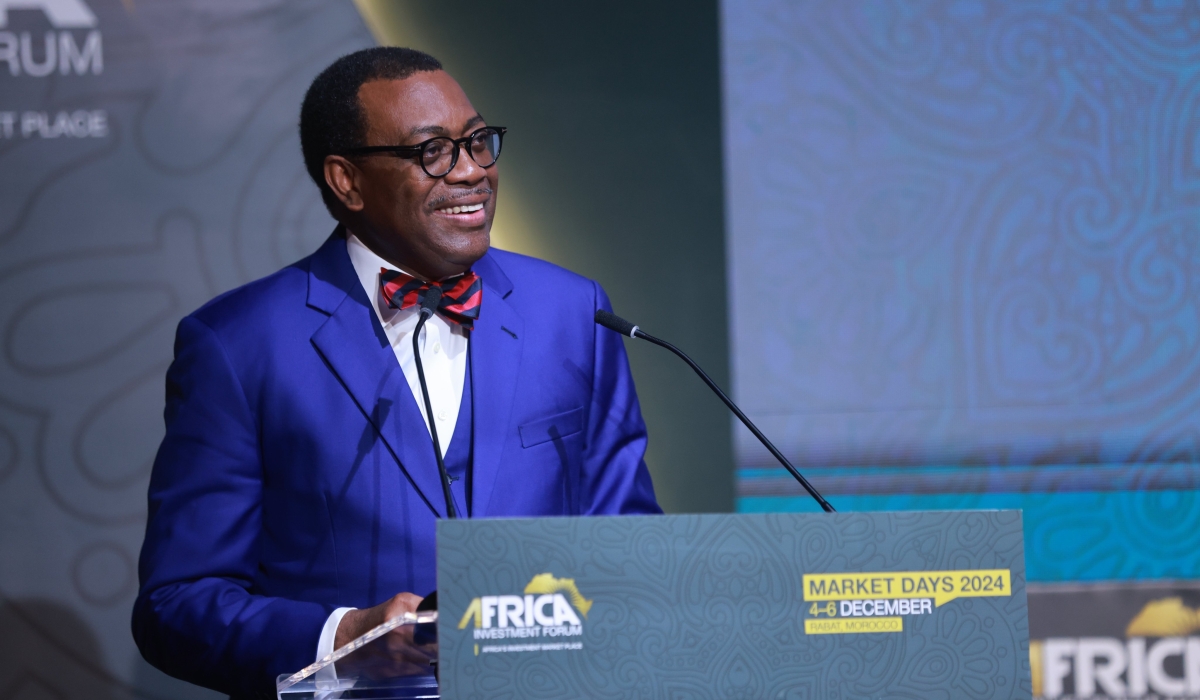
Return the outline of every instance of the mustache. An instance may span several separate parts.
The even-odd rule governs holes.
[[[438,197],[430,201],[429,207],[435,209],[447,203],[477,195],[486,195],[490,196],[494,193],[492,189],[483,187],[466,190],[461,190]]]

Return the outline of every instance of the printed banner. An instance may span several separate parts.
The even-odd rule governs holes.
[[[1200,700],[1200,581],[1165,581],[1086,584],[1030,585],[1028,591],[1032,685],[1036,698],[1095,698]]]
[[[860,697],[1030,698],[1024,564],[1020,514],[1011,510],[913,513],[701,515],[641,517],[443,521],[438,524],[440,680],[446,697],[490,697],[501,691],[519,698],[606,697]]]

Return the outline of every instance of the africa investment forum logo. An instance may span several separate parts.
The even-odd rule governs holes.
[[[573,579],[560,579],[547,572],[533,577],[520,596],[516,594],[483,596],[472,599],[457,626],[461,631],[473,622],[473,637],[476,642],[483,640],[524,640],[516,644],[475,644],[475,653],[549,651],[582,649],[582,642],[561,639],[582,636],[584,622],[594,602],[582,595]],[[548,638],[554,638],[560,641],[541,641]]]
[[[103,72],[103,50],[101,33],[96,29],[97,17],[82,0],[0,0],[0,72],[6,67],[11,76],[47,77],[55,73],[69,75],[99,74]],[[43,33],[19,30],[10,26],[10,16],[13,10],[40,10],[53,28]]]
[[[20,81],[46,79],[55,76],[100,76],[104,71],[103,45],[97,17],[83,0],[0,0],[0,79],[13,81],[0,90],[0,98],[11,98],[20,92],[13,89]],[[50,111],[31,105],[25,108],[0,103],[0,139],[106,138],[109,134],[107,111],[86,106]],[[42,32],[48,22],[50,30]]]

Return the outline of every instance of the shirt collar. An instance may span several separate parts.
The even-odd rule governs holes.
[[[398,270],[407,274],[412,273],[387,261],[371,250],[351,232],[346,231],[347,251],[358,278],[380,321],[386,325],[413,314],[414,308],[402,311],[389,307],[383,297],[380,281],[380,269]]]
[[[381,269],[397,270],[416,277],[414,273],[387,261],[368,248],[365,244],[352,233],[346,230],[347,251],[358,278],[381,324],[386,328],[394,327],[401,332],[406,332],[410,325],[415,325],[418,311],[415,307],[403,310],[393,308],[389,306],[383,296],[380,279]],[[448,324],[449,332],[461,335],[465,331],[457,324]],[[434,319],[440,318],[435,314]]]

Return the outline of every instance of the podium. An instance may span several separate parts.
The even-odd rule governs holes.
[[[1018,510],[879,513],[690,515],[440,521],[437,530],[438,569],[437,668],[443,698],[831,698],[995,699],[1032,697],[1021,517]],[[411,686],[372,695],[380,680],[348,668],[322,691],[315,682],[309,695],[279,693],[281,698],[389,698],[434,696],[429,674],[386,679]]]

